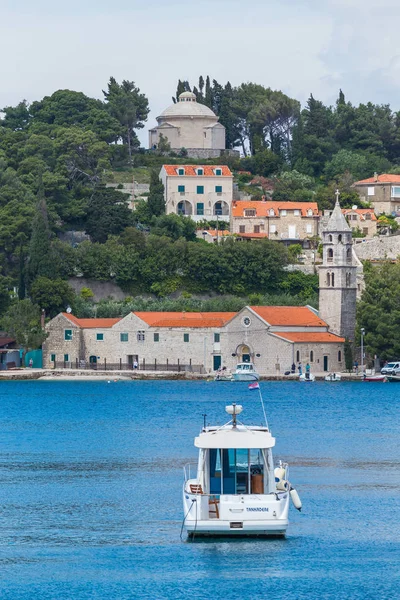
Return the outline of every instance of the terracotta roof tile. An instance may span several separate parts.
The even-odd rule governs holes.
[[[234,317],[237,313],[233,312],[183,312],[134,312],[134,314],[152,327],[173,327],[190,328],[219,327],[224,326],[228,321]]]
[[[268,234],[266,233],[261,233],[263,232],[258,233],[252,232],[254,233],[249,232],[251,233],[239,233],[237,234],[239,237],[252,239],[255,238],[255,239],[262,238],[268,238]]]
[[[307,210],[312,209],[314,217],[319,215],[317,202],[302,202],[280,201],[235,201],[232,206],[232,213],[233,217],[244,217],[244,209],[256,209],[256,217],[264,217],[269,216],[269,212],[272,208],[275,212],[275,216],[279,216],[279,211],[284,210],[301,210],[301,216],[307,216]]]
[[[400,183],[400,175],[389,174],[385,173],[385,174],[378,175],[378,177],[372,177],[362,180],[355,182],[353,185],[371,184],[376,183]]]
[[[336,335],[328,332],[274,332],[274,334],[280,337],[289,341],[295,342],[310,343],[341,343],[345,342],[345,338]]]
[[[377,218],[375,214],[373,209],[362,209],[356,208],[358,209],[342,209],[343,214],[346,215],[350,213],[354,213],[358,214],[361,218],[361,220],[366,220],[365,216],[368,214],[372,215],[371,216],[369,220],[373,221],[377,221]]]
[[[110,328],[121,320],[121,318],[87,318],[79,319],[73,315],[68,313],[62,313],[63,315],[76,325],[82,328],[88,329],[89,328]]]
[[[251,306],[250,308],[255,312],[263,319],[271,325],[278,326],[324,327],[327,327],[326,323],[316,315],[313,311],[306,307],[292,306]]]
[[[229,168],[225,165],[162,165],[168,176],[172,176],[183,177],[178,174],[178,169],[185,169],[185,176],[202,177],[232,177],[232,173]],[[222,176],[216,176],[214,172],[215,169],[221,169],[222,172]],[[203,175],[197,175],[196,169],[199,168],[203,169],[204,173]]]

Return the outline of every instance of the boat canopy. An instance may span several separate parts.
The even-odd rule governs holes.
[[[196,438],[194,443],[196,447],[204,449],[220,448],[221,449],[265,449],[275,447],[275,440],[267,430],[255,430],[238,426],[240,427],[225,429],[221,428],[213,431],[207,431],[203,432]]]

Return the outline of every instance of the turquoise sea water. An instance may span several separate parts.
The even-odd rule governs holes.
[[[244,405],[243,421],[256,424],[262,420],[257,392],[248,391],[246,383],[138,382],[0,382],[0,599],[126,599],[131,598],[212,600],[277,598],[304,599],[392,599],[400,596],[400,448],[399,429],[400,387],[393,384],[266,382],[261,384],[272,432],[278,438],[274,457],[289,460],[292,480],[302,497],[303,513],[290,509],[291,522],[286,539],[258,539],[181,542],[179,536],[182,519],[182,466],[198,457],[192,441],[202,425],[202,414],[207,412],[207,422],[222,423],[227,420],[223,407],[234,400]]]

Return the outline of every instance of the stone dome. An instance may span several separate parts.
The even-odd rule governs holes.
[[[214,112],[210,108],[203,104],[197,103],[196,96],[193,92],[184,92],[179,95],[178,102],[165,109],[157,119],[164,119],[173,117],[177,118],[182,117],[195,117],[202,118],[202,117],[218,119]]]

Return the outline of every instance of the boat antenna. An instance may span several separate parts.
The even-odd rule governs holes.
[[[202,414],[203,418],[203,428],[205,431],[206,427],[206,420],[207,414],[204,413]]]
[[[269,430],[269,427],[266,414],[265,407],[261,391],[261,388],[258,382],[258,390],[263,413],[264,418],[267,429]]]

